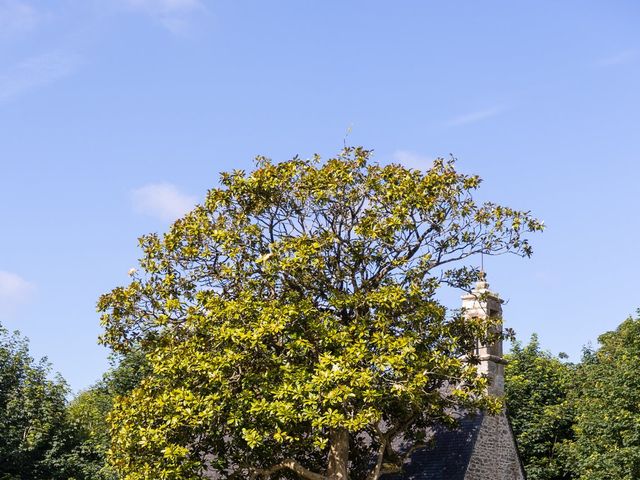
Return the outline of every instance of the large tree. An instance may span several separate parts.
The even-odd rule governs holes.
[[[440,284],[466,288],[477,278],[477,270],[465,266],[464,260],[477,253],[531,255],[525,234],[543,229],[541,224],[527,213],[491,203],[477,204],[470,195],[481,179],[456,172],[453,161],[438,160],[426,171],[370,162],[371,152],[361,148],[348,148],[329,161],[294,159],[277,164],[259,157],[255,171],[222,173],[220,187],[209,190],[204,203],[174,223],[168,234],[142,236],[140,268],[128,286],[116,288],[98,300],[105,332],[102,341],[121,353],[135,347],[144,351],[154,372],[128,395],[118,399],[110,416],[113,432],[111,462],[125,479],[196,479],[211,471],[224,478],[378,479],[383,471],[397,470],[403,459],[392,442],[402,436],[406,445],[423,441],[425,428],[435,422],[453,424],[452,411],[458,408],[497,408],[497,401],[486,395],[486,379],[478,376],[471,353],[478,338],[487,340],[497,319],[469,319],[457,312],[449,312],[435,297]]]

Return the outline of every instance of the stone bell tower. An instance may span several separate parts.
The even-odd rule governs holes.
[[[401,472],[385,474],[380,478],[389,480],[526,480],[525,472],[518,450],[516,439],[506,414],[507,410],[503,409],[496,414],[485,412],[468,413],[461,409],[458,428],[454,429],[434,427],[427,445],[416,449],[403,463]],[[483,273],[474,288],[469,294],[462,297],[462,307],[467,318],[485,318],[492,317],[501,319],[503,302],[498,295],[490,291]],[[504,374],[505,362],[503,358],[502,340],[487,345],[478,341],[475,354],[480,358],[479,373],[487,376],[490,383],[488,390],[489,395],[504,396]],[[502,331],[501,321],[495,328],[494,332]]]
[[[504,367],[506,363],[503,357],[503,351],[502,340],[497,340],[489,346],[478,341],[475,352],[480,361],[478,368],[479,373],[488,377],[490,383],[489,393],[496,396],[504,396]],[[496,293],[490,291],[483,271],[471,294],[462,296],[462,307],[467,318],[486,318],[493,317],[502,318],[502,301]],[[502,321],[494,331],[499,332],[502,328]]]

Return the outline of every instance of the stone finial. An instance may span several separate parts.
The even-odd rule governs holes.
[[[502,301],[496,293],[490,291],[483,271],[472,292],[462,297],[462,307],[467,318],[486,318],[493,317],[502,318]],[[490,382],[489,393],[496,396],[504,396],[504,366],[506,362],[503,357],[503,351],[502,340],[498,339],[494,343],[487,345],[478,341],[476,352],[480,361],[478,368],[479,373],[487,376]],[[502,327],[501,322],[496,328],[493,333],[501,332]]]

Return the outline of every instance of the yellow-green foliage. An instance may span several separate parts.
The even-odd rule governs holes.
[[[289,468],[308,478],[325,471],[331,432],[348,432],[351,438],[350,477],[363,479],[372,463],[388,464],[399,461],[381,447],[402,431],[407,439],[419,440],[421,428],[433,421],[450,422],[451,406],[496,408],[496,402],[484,396],[485,380],[477,376],[475,366],[462,358],[473,350],[475,339],[486,337],[493,320],[468,319],[441,306],[434,296],[442,282],[467,288],[478,274],[460,262],[477,252],[531,254],[530,246],[522,234],[543,229],[529,214],[492,204],[476,204],[469,193],[481,183],[478,177],[458,174],[452,161],[437,160],[429,171],[371,163],[369,150],[349,147],[333,160],[292,160],[277,164],[259,157],[255,171],[222,173],[222,186],[209,191],[204,203],[176,222],[163,237],[153,234],[141,237],[141,269],[128,286],[114,289],[99,300],[104,328],[103,342],[119,352],[141,347],[154,371],[130,394],[118,399],[110,416],[113,438],[111,461],[125,479],[200,479],[204,468],[216,470],[224,477],[291,475]]]

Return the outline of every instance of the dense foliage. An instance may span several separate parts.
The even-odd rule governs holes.
[[[113,358],[113,365],[98,383],[77,395],[68,407],[68,415],[78,434],[80,442],[76,450],[77,461],[81,474],[79,478],[98,480],[111,480],[116,478],[115,471],[106,463],[106,455],[111,443],[111,438],[107,416],[112,409],[115,398],[129,393],[149,372],[144,355],[140,352],[134,350],[123,356]]]
[[[460,262],[477,252],[531,254],[525,234],[543,228],[530,214],[490,203],[476,204],[470,193],[480,185],[480,178],[457,173],[452,162],[438,160],[428,172],[372,163],[367,149],[349,148],[329,161],[295,159],[277,164],[261,157],[254,172],[235,171],[221,175],[222,187],[210,190],[204,203],[176,222],[165,236],[147,235],[141,239],[143,258],[132,282],[101,297],[99,304],[105,329],[103,341],[117,351],[142,348],[153,371],[130,395],[117,399],[110,417],[113,427],[111,463],[126,480],[159,478],[196,479],[208,468],[224,478],[269,478],[293,474],[306,479],[376,479],[384,471],[397,469],[401,459],[392,448],[392,440],[402,433],[407,441],[420,442],[425,426],[434,422],[452,423],[452,407],[497,409],[499,403],[486,395],[486,380],[478,375],[473,361],[462,361],[480,339],[488,340],[495,319],[472,319],[447,311],[435,298],[441,283],[467,288],[478,274]]]
[[[60,376],[53,376],[46,358],[36,362],[30,355],[27,340],[18,333],[10,333],[0,325],[0,480],[115,480],[115,473],[106,465],[106,452],[110,444],[110,435],[106,417],[117,395],[124,395],[136,386],[147,372],[144,356],[135,351],[120,359],[98,384],[77,396],[69,404],[67,397],[69,393],[67,385]]]
[[[599,337],[600,348],[596,351],[587,350],[576,376],[576,388],[573,400],[576,411],[576,422],[574,427],[576,438],[573,449],[575,471],[581,480],[630,480],[640,478],[640,317],[625,320],[615,331],[607,332]]]
[[[577,365],[568,364],[540,349],[536,338],[526,347],[516,346],[508,357],[510,361],[506,371],[506,389],[508,412],[516,434],[528,477],[535,480],[577,479],[582,480],[630,480],[640,478],[640,317],[626,319],[615,331],[607,332],[599,337],[600,346],[597,350],[586,349],[581,363]]]
[[[575,366],[565,362],[540,348],[537,336],[533,335],[529,344],[523,347],[521,343],[515,343],[506,358],[509,362],[505,370],[505,388],[507,409],[519,446],[521,456],[529,480],[557,480],[573,478],[567,455],[567,447],[573,438],[574,408],[569,399],[569,394],[575,382]]]
[[[17,479],[50,480],[74,478],[75,470],[73,450],[77,444],[77,437],[66,416],[66,402],[67,386],[61,378],[50,378],[50,368],[45,359],[38,362],[29,356],[28,342],[17,333],[10,333],[0,325],[0,478],[4,480]]]

